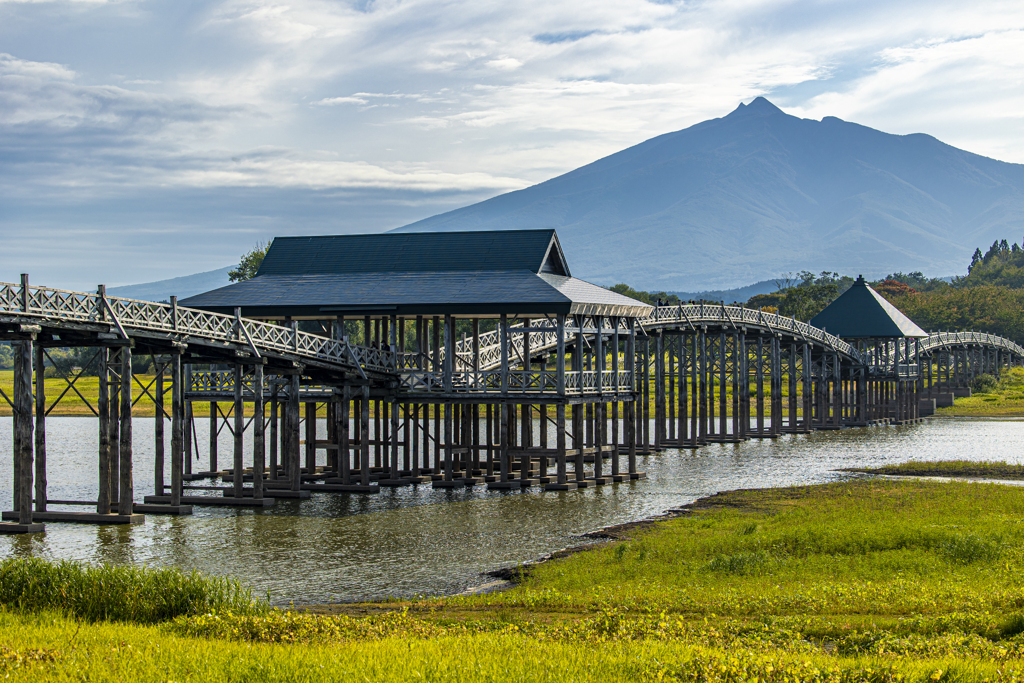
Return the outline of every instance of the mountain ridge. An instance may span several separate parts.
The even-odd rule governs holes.
[[[974,248],[1024,230],[1024,167],[961,150],[922,133],[895,135],[830,116],[818,121],[790,116],[763,97],[726,115],[655,137],[538,184],[403,226],[395,231],[542,228],[556,228],[575,275],[606,284],[623,281],[644,289],[680,290],[728,288],[798,270],[832,270],[878,276],[894,269],[944,273],[962,271]]]

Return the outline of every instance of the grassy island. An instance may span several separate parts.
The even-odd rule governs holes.
[[[201,583],[160,579],[192,597],[150,602],[176,606],[145,611],[142,616],[76,610],[58,589],[50,601],[19,601],[26,575],[17,591],[0,575],[0,674],[15,680],[305,681],[344,680],[395,681],[859,681],[1018,680],[1024,671],[1024,489],[991,484],[871,479],[823,486],[730,492],[704,499],[664,519],[605,531],[594,545],[521,570],[515,587],[500,593],[347,606],[318,613],[272,610],[223,583],[209,583],[210,600],[203,601]],[[128,577],[118,590],[127,594],[135,584]],[[69,584],[87,593],[88,579]],[[149,570],[131,570],[141,583]],[[9,575],[24,559],[4,565]]]

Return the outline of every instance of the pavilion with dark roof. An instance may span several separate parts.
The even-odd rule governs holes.
[[[501,316],[593,315],[637,318],[651,310],[647,305],[576,278],[571,274],[554,229],[529,230],[290,237],[275,238],[255,277],[180,301],[183,306],[231,314],[238,307],[245,317],[268,319],[322,319],[340,316],[410,316],[453,315],[489,318]]]
[[[852,286],[811,320],[811,325],[847,340],[859,339],[881,339],[924,338],[928,336],[926,332],[868,285],[863,276],[859,276]]]

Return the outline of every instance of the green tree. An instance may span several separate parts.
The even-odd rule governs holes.
[[[228,275],[231,282],[238,282],[250,279],[256,275],[272,243],[272,239],[271,242],[265,244],[261,242],[257,242],[256,246],[250,251],[243,255],[237,268],[229,271]]]
[[[9,369],[13,367],[13,353],[9,344],[3,343],[5,344],[0,345],[0,369]]]
[[[635,299],[650,305],[655,305],[660,299],[664,304],[673,305],[679,304],[680,300],[677,295],[664,292],[652,292],[636,290],[624,283],[620,283],[609,288],[612,291],[627,297]]]

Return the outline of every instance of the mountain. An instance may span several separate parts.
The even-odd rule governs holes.
[[[237,266],[232,265],[216,270],[154,282],[108,288],[107,292],[110,296],[159,302],[168,300],[172,295],[184,298],[225,286],[229,284],[228,271]]]
[[[684,301],[696,301],[701,300],[715,302],[715,301],[727,303],[744,302],[756,295],[774,292],[780,288],[776,280],[766,280],[745,286],[722,290],[706,290],[693,292],[681,291],[668,292],[677,296]]]
[[[877,277],[895,270],[940,274],[965,271],[974,248],[1024,234],[1024,165],[1006,163],[963,151],[924,134],[893,135],[828,116],[820,121],[793,117],[760,97],[727,115],[652,139],[542,183],[404,226],[397,231],[556,228],[574,275],[606,285],[622,282],[647,290],[722,289],[802,270],[828,270]]]

